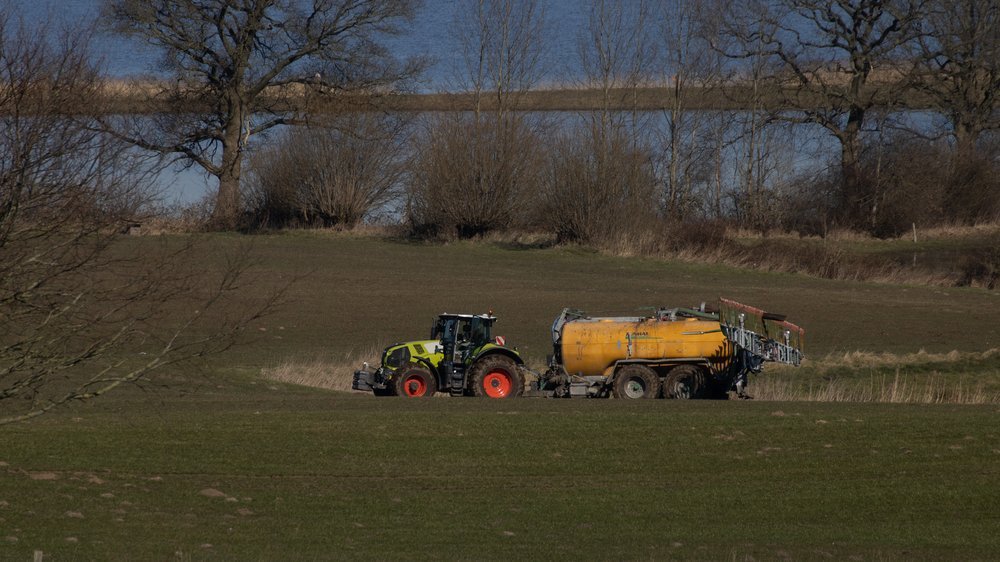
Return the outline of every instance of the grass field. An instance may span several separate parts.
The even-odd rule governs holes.
[[[513,558],[685,558],[986,559],[1000,548],[995,507],[1000,499],[1000,439],[994,423],[997,407],[931,407],[771,403],[641,403],[527,400],[506,404],[468,400],[405,401],[318,394],[280,388],[267,394],[230,387],[180,403],[103,405],[6,431],[0,497],[5,536],[0,558],[25,559],[38,548],[58,559],[122,559]]]
[[[296,276],[305,276],[291,287],[285,307],[255,327],[254,343],[230,356],[218,357],[216,363],[257,372],[259,368],[288,360],[359,353],[386,343],[424,335],[439,312],[494,312],[501,318],[496,329],[530,358],[540,361],[551,351],[548,326],[563,307],[579,308],[594,314],[643,314],[658,306],[688,306],[726,296],[784,314],[806,329],[807,354],[811,359],[857,351],[902,354],[918,352],[983,351],[1000,346],[1000,324],[996,321],[1000,292],[974,289],[834,281],[795,275],[748,271],[722,266],[617,258],[575,248],[513,249],[498,245],[462,242],[443,245],[334,234],[300,233],[257,237],[253,240],[262,265],[257,274],[258,286],[274,285]],[[234,246],[245,242],[240,236],[214,238],[213,245]]]
[[[510,403],[469,400],[403,401],[231,384],[186,400],[154,403],[120,400],[4,430],[0,559],[27,559],[37,549],[56,559],[493,559],[526,558],[875,559],[987,559],[999,550],[1000,436],[996,426],[997,407],[739,402],[707,403],[522,400]]]
[[[893,404],[873,393],[876,403],[787,401],[637,402],[525,399],[505,403],[445,398],[413,402],[326,391],[267,380],[261,373],[282,365],[329,364],[313,376],[337,378],[383,343],[425,335],[436,313],[494,310],[501,318],[497,329],[537,364],[549,353],[548,324],[564,305],[598,314],[635,314],[644,306],[693,304],[723,295],[783,313],[806,328],[809,363],[799,370],[768,370],[753,383],[778,398],[822,399],[821,390],[847,381],[903,391],[926,380],[990,397],[1000,391],[998,358],[1000,294],[988,291],[833,281],[712,266],[607,257],[580,249],[519,249],[472,243],[436,245],[332,234],[288,234],[253,238],[260,261],[255,292],[299,276],[279,311],[253,326],[249,344],[213,358],[198,370],[167,371],[151,384],[0,430],[0,559],[28,560],[38,550],[47,559],[499,559],[520,558],[835,559],[990,559],[1000,552],[1000,437],[997,399],[980,404]],[[205,267],[215,267],[215,250],[244,243],[237,235],[209,238]]]

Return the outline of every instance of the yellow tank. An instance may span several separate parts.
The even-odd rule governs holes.
[[[569,374],[587,376],[606,376],[611,374],[616,362],[624,360],[649,362],[650,367],[666,366],[683,362],[707,360],[715,371],[724,369],[733,356],[733,347],[721,331],[719,322],[695,317],[666,316],[649,318],[586,318],[568,319],[561,326],[552,328],[557,332],[559,350],[563,366]]]

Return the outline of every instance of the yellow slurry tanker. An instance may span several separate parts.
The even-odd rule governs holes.
[[[781,316],[726,299],[721,299],[718,307],[658,309],[648,317],[591,317],[582,312],[566,309],[557,317],[552,327],[554,352],[548,370],[539,377],[534,390],[554,396],[578,396],[632,398],[725,398],[731,390],[744,397],[749,373],[759,373],[765,360],[797,365],[801,362],[804,331]]]

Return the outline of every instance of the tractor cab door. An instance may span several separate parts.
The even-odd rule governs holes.
[[[467,362],[473,351],[479,347],[478,338],[482,336],[479,332],[478,319],[472,318],[462,318],[458,320],[457,331],[456,358],[456,362],[461,361],[463,364]]]
[[[452,360],[457,364],[461,364],[463,356],[463,352],[468,346],[466,342],[468,329],[463,325],[467,322],[463,319],[454,317],[439,317],[436,321],[432,329],[431,338],[440,341],[443,349],[453,349],[453,355]]]

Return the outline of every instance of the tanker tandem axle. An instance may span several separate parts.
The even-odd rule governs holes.
[[[547,371],[540,374],[527,369],[516,348],[508,347],[502,337],[492,338],[491,329],[496,320],[492,313],[485,315],[442,314],[436,321],[430,339],[392,345],[384,351],[380,368],[369,372],[367,365],[355,373],[352,388],[381,395],[428,396],[438,391],[461,395],[507,398],[519,396],[649,398],[727,398],[730,392],[745,398],[749,375],[761,371],[766,361],[800,365],[805,331],[780,315],[721,298],[719,307],[661,308],[645,317],[591,317],[580,311],[565,308],[552,324],[553,355],[549,359]]]

